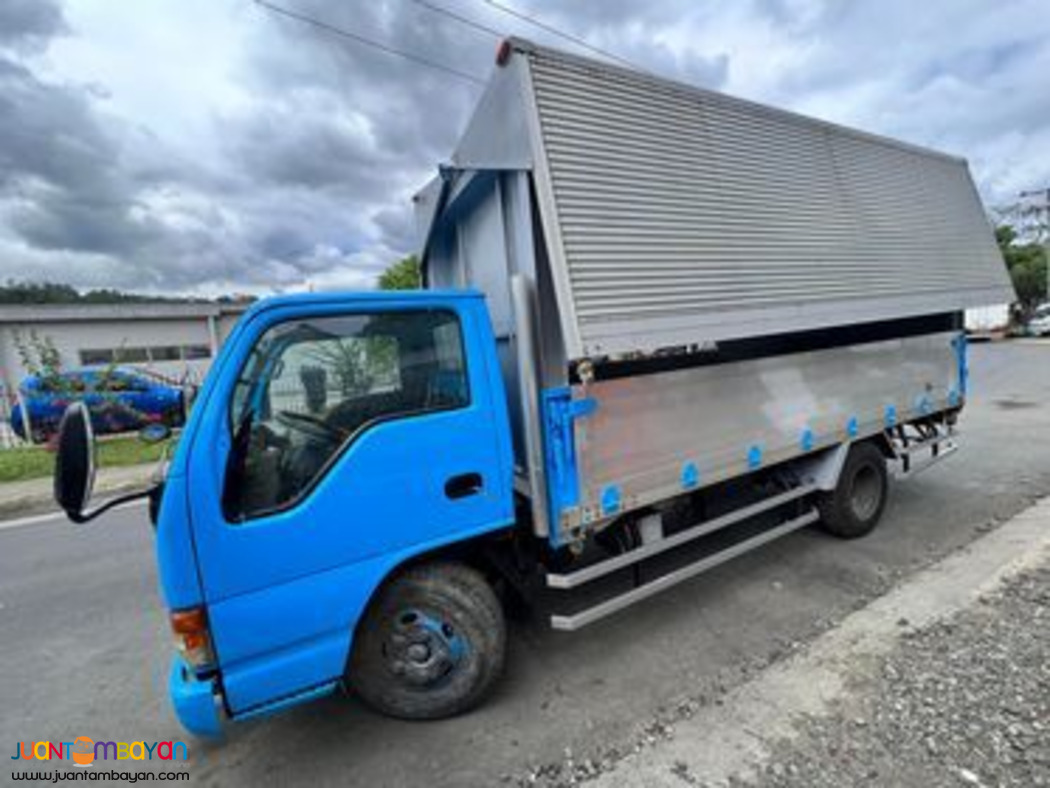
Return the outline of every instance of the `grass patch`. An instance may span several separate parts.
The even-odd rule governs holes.
[[[0,450],[0,483],[49,477],[53,474],[55,453],[44,445]],[[98,443],[98,467],[103,469],[113,467],[155,462],[162,456],[166,442],[155,444],[147,444],[134,435],[101,439]]]

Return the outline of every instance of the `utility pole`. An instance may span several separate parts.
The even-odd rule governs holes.
[[[1019,212],[1020,216],[1021,232],[1035,242],[1043,245],[1047,279],[1046,290],[1044,301],[1050,302],[1050,186],[1044,189],[1024,191],[1020,192]]]

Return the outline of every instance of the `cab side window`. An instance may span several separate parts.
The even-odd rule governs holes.
[[[401,312],[381,312],[291,321],[272,327],[261,336],[239,376],[231,403],[230,422],[233,439],[223,501],[228,520],[239,521],[284,508],[301,499],[329,467],[333,459],[358,435],[381,421],[468,406],[469,390],[460,324],[455,314],[446,310],[416,310]]]

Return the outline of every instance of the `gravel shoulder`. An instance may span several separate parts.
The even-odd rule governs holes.
[[[967,786],[1050,786],[1050,561],[1011,580],[999,590],[981,597],[973,607],[921,631],[905,633],[898,647],[885,658],[858,667],[847,697],[826,717],[804,720],[795,739],[777,743],[759,778],[732,781],[732,785],[759,788],[813,788],[864,785],[922,786],[928,788]]]
[[[520,777],[517,784],[570,785],[591,781],[596,787],[725,786],[756,788],[813,788],[851,786],[1050,786],[1050,497],[911,578],[856,612],[809,644],[802,644],[723,697],[694,699],[657,729],[647,730],[631,753],[597,765],[563,764],[559,769]]]

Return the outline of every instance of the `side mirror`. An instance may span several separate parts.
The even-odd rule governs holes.
[[[148,444],[155,444],[167,439],[172,436],[172,429],[167,425],[160,422],[153,422],[141,428],[138,433],[139,439]]]
[[[76,401],[68,406],[59,424],[54,477],[54,497],[69,519],[76,523],[88,522],[113,507],[151,494],[151,490],[132,493],[112,499],[91,512],[86,511],[94,485],[96,470],[96,448],[89,409],[83,401]]]
[[[96,455],[95,442],[88,407],[80,400],[69,405],[59,424],[54,479],[54,498],[73,522],[80,522],[91,496],[96,472]]]

